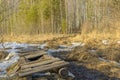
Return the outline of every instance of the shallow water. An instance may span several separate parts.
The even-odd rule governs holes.
[[[20,50],[28,48],[30,46],[38,46],[41,44],[29,44],[23,43],[9,42],[4,42],[6,43],[2,43],[1,42],[0,47],[1,52],[4,48],[4,52],[5,50],[8,54],[8,55],[4,60],[0,61],[0,77],[7,77],[6,73],[6,69],[8,68],[13,64],[17,62],[18,62],[19,58],[19,54],[18,56],[19,53],[18,53]],[[13,75],[12,73],[11,75]]]
[[[0,63],[0,77],[7,77],[6,73],[6,69],[8,68],[13,64],[17,62],[18,62],[19,58],[19,55],[17,54],[21,54],[18,52],[21,51],[23,49],[28,49],[30,47],[35,47],[39,49],[44,49],[45,47],[46,45],[47,47],[47,43],[41,44],[28,44],[24,43],[10,42],[4,42],[6,43],[1,43],[0,46],[0,50],[4,50],[3,49],[7,52],[8,52],[8,56],[2,61]],[[48,49],[46,52],[50,55],[52,55],[54,53],[64,52],[68,52],[75,48],[75,47],[79,46],[83,46],[85,44],[79,43],[75,43],[75,42],[70,45],[72,46],[61,45],[57,45],[60,47],[57,49]],[[13,75],[12,73],[10,76]]]

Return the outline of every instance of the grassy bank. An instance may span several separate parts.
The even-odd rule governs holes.
[[[4,35],[3,40],[3,42],[14,42],[27,43],[37,43],[42,42],[47,40],[51,40],[51,39],[60,37],[67,36],[63,34],[54,34],[56,35],[50,34],[42,34],[40,35]]]
[[[92,40],[102,40],[106,39],[115,40],[120,40],[120,33],[119,32],[107,33],[98,33],[95,31],[91,33],[81,34],[70,34],[72,35],[68,34],[70,35],[64,34],[47,34],[33,35],[4,35],[3,38],[2,37],[0,38],[3,39],[3,42],[13,42],[28,43],[37,43],[45,41],[54,39],[55,38],[66,37],[70,37],[68,39],[71,41],[79,41],[86,42]]]

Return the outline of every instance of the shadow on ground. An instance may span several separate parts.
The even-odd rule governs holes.
[[[99,71],[94,69],[89,69],[81,65],[77,65],[73,63],[71,63],[69,67],[69,70],[75,75],[75,79],[73,80],[120,80],[120,78],[112,77],[110,77]]]

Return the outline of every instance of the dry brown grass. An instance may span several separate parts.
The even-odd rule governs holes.
[[[79,35],[79,34],[75,37],[74,38],[70,38],[71,41],[81,41],[86,43],[92,40],[93,42],[93,40],[98,41],[108,39],[116,41],[114,40],[120,40],[120,32],[110,33],[97,33],[97,31],[93,31],[92,33],[84,34]]]
[[[41,42],[47,40],[52,40],[50,39],[66,36],[63,34],[53,34],[55,35],[51,34],[42,34],[38,35],[4,35],[3,40],[5,42],[21,42],[32,43],[36,43]]]
[[[98,26],[93,27],[92,23],[91,22],[87,22],[83,23],[82,27],[81,28],[82,32],[81,30],[81,35],[77,35],[76,37],[70,39],[73,41],[80,41],[89,42],[89,41],[94,39],[95,40],[111,39],[114,40],[120,40],[120,20],[116,19],[113,19],[105,18],[100,22],[98,22],[100,23],[96,25]]]
[[[79,34],[75,37],[70,38],[71,41],[80,41],[89,42],[89,41],[94,39],[95,40],[111,39],[116,40],[120,40],[120,20],[116,19],[110,19],[106,17],[102,19],[102,21],[98,23],[96,27],[93,27],[93,24],[90,22],[86,22],[81,25],[81,34]],[[14,42],[12,41],[21,42],[38,42],[46,40],[50,40],[54,38],[59,37],[65,36],[68,34],[64,35],[66,34],[53,34],[49,33],[51,34],[47,34],[33,35],[15,35],[17,34],[11,35],[4,35],[4,42],[8,41],[9,42]],[[108,22],[105,22],[106,21]]]
[[[61,44],[68,44],[75,41],[80,42],[84,42],[86,45],[82,47],[77,47],[74,51],[70,52],[67,56],[66,54],[66,58],[68,58],[68,60],[79,62],[83,64],[83,65],[89,69],[94,69],[104,73],[109,76],[111,77],[115,77],[113,76],[120,78],[120,68],[116,63],[112,62],[107,62],[101,61],[97,58],[100,57],[107,59],[105,60],[110,60],[120,62],[119,59],[120,56],[119,51],[120,45],[116,44],[116,41],[120,40],[120,34],[119,32],[113,33],[115,34],[106,33],[102,33],[98,34],[97,31],[94,31],[94,32],[87,34],[76,35],[75,37],[62,38],[56,39],[56,38],[65,36],[69,36],[67,35],[60,34],[52,35],[53,34],[45,35],[46,34],[40,35],[32,35],[30,36],[26,35],[14,36],[16,35],[8,36],[9,35],[4,36],[4,42],[8,41],[11,42],[15,41],[18,42],[36,43],[43,42],[41,41],[48,40],[53,40],[48,42],[50,42],[49,45],[52,48]],[[110,41],[110,44],[108,45],[107,46],[102,44],[102,40],[103,40],[106,39]],[[94,49],[92,48],[97,48],[97,52],[95,54],[91,54],[89,51],[89,49]],[[17,80],[17,78],[15,79]]]

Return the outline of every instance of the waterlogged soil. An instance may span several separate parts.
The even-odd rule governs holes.
[[[111,49],[102,50],[97,49],[96,52],[93,52],[89,50],[85,47],[81,48],[79,47],[77,48],[72,52],[69,54],[68,54],[66,59],[68,59],[68,61],[72,62],[72,65],[69,67],[71,71],[71,73],[72,71],[75,76],[76,74],[75,80],[120,80],[120,66],[119,61],[120,55],[119,57],[120,51],[118,50],[109,50]]]
[[[120,80],[120,44],[116,42],[118,41],[116,40],[109,40],[109,43],[107,44],[103,43],[102,40],[91,40],[87,42],[86,42],[84,46],[80,46],[75,48],[75,49],[70,52],[66,53],[58,53],[57,56],[58,57],[70,62],[70,64],[68,68],[70,71],[71,72],[75,75],[75,78],[72,80]],[[53,47],[56,48],[61,44],[66,45],[70,45],[70,43],[73,42],[68,39],[60,40],[60,39],[56,41],[56,40],[50,42],[50,47],[53,48]],[[65,79],[68,80],[70,79]]]
[[[57,73],[52,77],[48,78],[32,78],[32,80],[120,80],[120,44],[113,40],[110,41],[113,41],[108,44],[103,44],[101,40],[91,40],[87,42],[86,42],[84,46],[79,46],[73,49],[72,51],[64,53],[65,52],[61,52],[57,53],[54,55],[52,56],[58,57],[65,60],[66,61],[70,62],[70,65],[67,67],[70,72],[76,77],[73,78],[69,77],[64,79],[60,77]],[[67,39],[54,39],[50,41],[45,41],[49,44],[47,45],[49,46],[45,47],[45,50],[52,49],[58,49],[59,46],[57,45],[64,45],[69,46],[73,41],[69,40],[71,39],[65,38]],[[24,78],[15,77],[11,78],[8,79],[12,80],[26,80],[29,78]],[[5,57],[5,54],[4,56],[0,54],[0,57],[1,59]],[[1,80],[7,80],[5,79],[0,79]],[[79,42],[81,41],[76,41]]]

